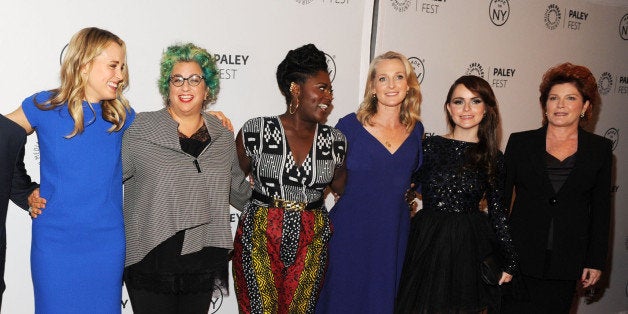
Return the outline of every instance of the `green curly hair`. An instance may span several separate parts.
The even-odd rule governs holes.
[[[157,83],[161,95],[167,104],[170,90],[170,77],[175,64],[179,62],[196,62],[201,67],[206,85],[209,91],[209,97],[203,104],[204,109],[210,103],[215,102],[220,88],[219,79],[220,74],[213,56],[206,50],[191,43],[180,44],[169,46],[162,55],[160,66],[160,77]]]

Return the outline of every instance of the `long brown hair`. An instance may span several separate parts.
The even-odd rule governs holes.
[[[466,165],[475,168],[485,169],[489,177],[489,181],[493,179],[495,171],[495,161],[499,151],[499,145],[497,135],[497,129],[499,122],[499,115],[496,97],[489,83],[479,76],[467,75],[459,78],[452,84],[447,95],[444,107],[446,112],[448,125],[451,131],[455,128],[455,124],[451,115],[447,109],[447,104],[451,103],[453,92],[458,85],[462,85],[474,94],[480,97],[486,106],[486,113],[479,125],[478,130],[478,143],[467,151],[467,156]]]

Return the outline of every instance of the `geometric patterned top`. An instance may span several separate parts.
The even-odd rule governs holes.
[[[318,123],[312,146],[302,165],[297,165],[288,144],[282,124],[277,116],[271,117],[259,117],[248,120],[242,128],[243,139],[246,155],[251,158],[251,173],[254,179],[254,190],[265,195],[286,200],[309,203],[320,199],[326,186],[332,181],[335,169],[339,167],[344,161],[347,145],[345,136],[335,128]]]

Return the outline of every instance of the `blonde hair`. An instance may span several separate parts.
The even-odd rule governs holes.
[[[62,62],[60,74],[61,86],[53,91],[54,96],[43,103],[36,103],[37,107],[43,110],[51,110],[61,106],[67,102],[68,111],[74,122],[74,130],[65,137],[70,138],[84,131],[84,117],[82,104],[85,97],[85,87],[88,81],[80,74],[83,68],[90,70],[93,59],[98,56],[111,44],[115,43],[121,46],[126,59],[126,47],[124,41],[114,34],[108,31],[93,27],[82,29],[72,37]],[[124,125],[127,113],[131,109],[128,101],[121,92],[128,86],[128,68],[125,60],[125,65],[122,69],[123,80],[118,84],[115,99],[104,100],[102,104],[102,118],[113,124],[108,132],[120,131]]]
[[[372,91],[373,87],[373,83],[376,73],[376,67],[379,62],[383,60],[400,60],[404,66],[406,74],[406,78],[409,89],[407,94],[401,105],[400,115],[399,118],[401,122],[408,130],[412,128],[416,122],[420,121],[420,108],[422,96],[417,78],[412,66],[406,57],[399,52],[389,51],[376,57],[371,63],[369,67],[368,76],[365,88],[364,97],[356,113],[358,120],[364,125],[372,125],[371,119],[377,112],[377,100],[373,95]]]

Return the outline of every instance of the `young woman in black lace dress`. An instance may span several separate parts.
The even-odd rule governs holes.
[[[514,250],[506,221],[507,210],[502,201],[504,181],[504,159],[498,148],[496,132],[499,118],[495,96],[490,86],[484,79],[474,76],[464,76],[456,80],[448,92],[445,108],[451,132],[445,135],[428,137],[423,144],[423,163],[419,171],[413,175],[413,183],[419,186],[423,197],[423,207],[413,219],[396,306],[396,313],[475,313],[497,305],[499,298],[498,285],[485,284],[480,275],[480,263],[495,248],[504,256],[503,271],[498,284],[510,281],[516,266]],[[482,198],[487,198],[488,215],[481,211],[479,204]]]

